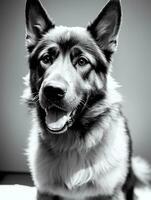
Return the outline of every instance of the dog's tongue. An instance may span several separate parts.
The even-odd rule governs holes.
[[[47,111],[46,114],[46,123],[49,129],[55,132],[56,130],[56,132],[62,130],[65,126],[68,120],[68,116],[67,113],[63,112],[65,111],[57,110],[58,109],[52,110],[51,109]]]

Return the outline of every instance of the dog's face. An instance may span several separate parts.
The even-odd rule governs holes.
[[[120,2],[117,0],[111,0],[102,11],[92,24],[85,28],[76,27],[72,28],[61,26],[56,26],[51,22],[42,6],[38,0],[28,0],[26,6],[26,13],[27,35],[26,41],[29,53],[30,75],[30,82],[32,97],[38,106],[38,110],[43,116],[44,120],[42,124],[46,128],[49,133],[58,134],[65,132],[70,128],[78,121],[82,120],[88,115],[94,104],[98,101],[103,101],[106,95],[106,89],[108,70],[112,53],[115,51],[117,44],[117,39],[121,16]]]

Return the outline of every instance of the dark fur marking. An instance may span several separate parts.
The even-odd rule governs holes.
[[[31,65],[29,65],[31,69],[36,69],[38,60],[38,56],[42,50],[43,51],[47,46],[47,43],[44,42],[38,45],[34,48],[32,53],[30,54],[31,56],[29,58],[29,64]]]
[[[120,113],[123,118],[125,122],[125,127],[126,133],[128,136],[129,141],[128,145],[129,145],[128,149],[129,153],[129,159],[128,157],[129,167],[128,172],[125,183],[124,184],[122,189],[125,195],[126,200],[134,200],[134,188],[136,181],[136,179],[131,166],[131,161],[133,149],[132,148],[132,141],[129,128],[128,125],[126,117],[124,116],[122,111],[120,108]]]
[[[93,107],[96,103],[105,98],[105,95],[103,91],[101,93],[101,90],[99,94],[94,94],[96,95],[92,97],[88,100],[87,105],[83,111],[77,115],[74,123],[72,127],[70,128],[74,130],[79,130],[81,133],[80,137],[83,138],[85,137],[87,133],[90,129],[91,128],[99,121],[100,121],[102,117],[103,119],[108,113],[109,115],[110,109],[108,108],[107,107],[103,113],[101,113],[95,117],[91,118],[91,116],[89,119],[85,119],[84,116],[87,111],[90,107]],[[82,122],[81,120],[82,118]],[[81,131],[82,129],[82,133]]]
[[[108,62],[111,62],[111,59],[113,52],[108,50],[103,50],[105,56]]]
[[[78,40],[77,42],[76,38],[72,37],[70,39],[66,39],[62,37],[60,37],[57,42],[57,43],[59,46],[61,50],[61,51],[63,54],[64,55],[71,50],[71,48],[77,44],[78,44]]]
[[[125,195],[126,199],[127,200],[134,200],[134,188],[136,181],[136,180],[135,176],[131,167],[130,166],[126,181],[123,187],[123,191]]]

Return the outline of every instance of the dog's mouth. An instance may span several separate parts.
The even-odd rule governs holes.
[[[45,109],[46,114],[46,118],[45,119],[48,130],[50,132],[54,134],[60,134],[66,131],[67,131],[68,128],[72,126],[74,120],[73,119],[76,112],[76,109],[74,109],[74,110],[70,112],[65,110],[58,106],[54,105],[50,106]]]
[[[65,132],[69,129],[68,128],[72,126],[74,122],[82,112],[86,106],[87,98],[86,98],[81,102],[83,103],[79,103],[79,105],[71,111],[68,111],[61,107],[55,104],[53,104],[44,109],[46,114],[45,120],[47,127],[48,131],[53,134],[60,134]]]

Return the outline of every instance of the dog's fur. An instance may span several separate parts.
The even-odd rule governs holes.
[[[132,158],[132,145],[127,123],[121,109],[121,95],[117,92],[118,85],[111,76],[111,63],[112,55],[117,48],[118,36],[121,20],[121,6],[119,0],[110,0],[95,20],[87,28],[56,26],[48,17],[39,0],[27,0],[26,9],[26,18],[27,34],[26,41],[29,57],[29,67],[30,71],[26,78],[26,89],[24,93],[24,98],[31,109],[33,120],[33,127],[30,135],[28,153],[29,165],[33,179],[38,191],[37,199],[43,200],[48,199],[69,199],[84,200],[88,199],[113,200],[130,200],[134,199],[134,188],[138,180],[147,184],[149,180],[148,176],[150,169],[144,161]],[[139,163],[143,163],[143,169],[140,174],[139,167]]]

